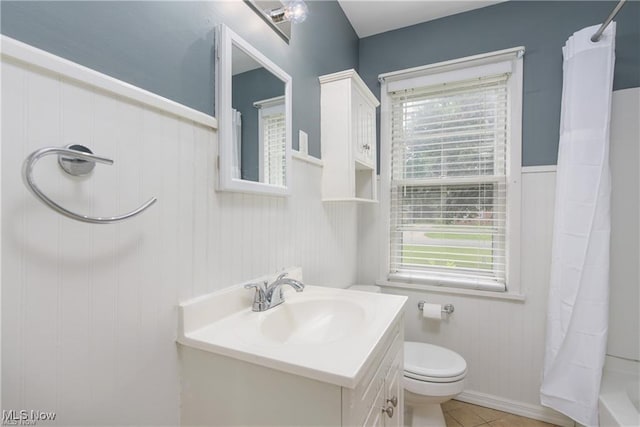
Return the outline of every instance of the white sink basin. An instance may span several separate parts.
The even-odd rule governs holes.
[[[267,339],[279,344],[294,344],[321,345],[341,340],[349,337],[365,326],[366,313],[364,308],[356,302],[352,300],[319,298],[319,299],[286,302],[264,313],[260,326],[260,331]]]
[[[180,304],[178,342],[186,346],[318,380],[352,388],[358,383],[369,363],[369,356],[374,353],[383,338],[394,332],[390,327],[402,312],[407,297],[362,292],[315,286],[306,286],[303,292],[298,293],[289,288],[284,288],[285,301],[280,305],[264,312],[251,311],[253,293],[238,285]],[[289,275],[293,278],[301,280],[294,269]]]

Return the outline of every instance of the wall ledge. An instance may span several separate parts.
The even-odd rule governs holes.
[[[531,173],[555,173],[557,170],[557,165],[542,165],[538,166],[524,166],[520,169],[522,174]]]
[[[303,154],[298,151],[294,150],[292,150],[292,158],[298,160],[302,161],[315,166],[323,168],[323,164],[322,160],[307,154]]]

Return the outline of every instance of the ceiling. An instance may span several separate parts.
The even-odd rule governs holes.
[[[236,75],[256,69],[263,67],[255,59],[236,46],[232,44],[232,75]]]
[[[469,0],[465,1],[451,0],[415,0],[411,1],[399,0],[337,0],[360,38],[428,21],[455,14],[496,4],[506,0],[491,1],[485,0]]]

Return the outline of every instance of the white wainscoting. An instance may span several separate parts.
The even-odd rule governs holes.
[[[284,198],[215,192],[216,131],[204,121],[194,122],[194,115],[183,117],[171,102],[167,108],[160,97],[144,103],[126,91],[119,93],[120,82],[111,79],[107,88],[83,82],[83,67],[73,67],[73,79],[63,71],[36,67],[3,55],[2,66],[2,387],[3,409],[33,409],[56,412],[58,425],[134,424],[175,425],[179,423],[179,376],[176,346],[177,304],[181,301],[290,266],[302,266],[307,283],[340,287],[353,283],[356,277],[357,209],[353,204],[322,204],[320,190],[321,167],[294,159],[292,196]],[[71,143],[87,144],[95,153],[115,159],[114,166],[97,165],[89,179],[71,179],[60,170],[54,157],[43,158],[36,166],[35,179],[45,193],[66,207],[92,215],[116,214],[133,208],[153,195],[159,202],[137,218],[115,225],[90,225],[66,219],[38,202],[26,189],[21,180],[21,163],[29,153],[44,146],[61,146]]]

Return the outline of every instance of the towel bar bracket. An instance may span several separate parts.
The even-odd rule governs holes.
[[[61,168],[68,174],[74,176],[85,176],[91,173],[95,167],[95,161],[82,159],[75,157],[70,157],[63,154],[58,154],[58,162]],[[77,144],[68,144],[65,148],[89,154],[94,154],[91,150],[85,146]]]

